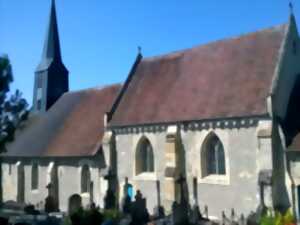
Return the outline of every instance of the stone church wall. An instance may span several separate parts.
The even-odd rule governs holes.
[[[11,200],[16,201],[17,199],[17,170],[15,165],[14,164],[6,163],[2,163],[1,168],[2,166],[2,181],[3,195],[3,199],[4,201]]]
[[[44,200],[47,195],[47,188],[46,190],[47,182],[46,178],[47,176],[47,165],[36,162],[38,165],[38,189],[36,190],[32,190],[31,187],[31,182],[32,178],[31,175],[31,171],[32,165],[28,164],[24,166],[25,176],[25,202],[28,203],[35,205],[40,205],[40,207],[42,207]]]
[[[5,158],[2,167],[3,175],[2,179],[3,195],[3,201],[17,201],[18,189],[18,181],[19,179],[17,169],[18,165],[22,162],[24,166],[24,202],[28,204],[32,204],[40,209],[44,209],[44,201],[48,194],[47,185],[50,181],[50,166],[53,161],[45,159],[39,160],[30,160],[26,159],[22,161],[21,159],[12,159],[5,161]],[[99,169],[99,164],[98,160],[83,159],[66,159],[59,159],[55,164],[57,167],[58,176],[59,204],[60,210],[67,211],[69,197],[74,194],[80,194],[85,207],[89,204],[90,197],[90,193],[81,193],[81,167],[85,164],[90,165],[91,180],[93,183],[93,199],[96,204],[103,206],[103,197],[106,190],[102,190],[101,187]],[[38,189],[32,191],[31,184],[31,172],[33,163],[38,163]]]
[[[180,156],[178,167],[184,167],[187,179],[188,190],[187,191],[188,199],[191,205],[198,201],[202,212],[205,205],[208,206],[210,217],[220,217],[223,210],[229,215],[233,207],[237,213],[245,213],[246,216],[250,211],[255,210],[259,203],[258,174],[258,153],[259,147],[258,143],[257,128],[258,121],[251,120],[252,124],[242,125],[236,126],[198,129],[179,129],[179,151],[183,152]],[[165,196],[163,185],[165,180],[166,158],[165,152],[166,146],[167,128],[163,131],[148,131],[140,132],[122,133],[116,134],[116,150],[118,154],[117,164],[118,166],[118,176],[120,184],[120,201],[122,198],[122,189],[126,177],[128,177],[128,182],[133,185],[134,192],[141,189],[143,196],[147,198],[147,207],[151,213],[158,203],[157,180],[160,184],[160,193],[161,203],[163,204]],[[201,174],[201,150],[206,138],[213,131],[219,138],[223,144],[225,152],[226,164],[226,176],[210,176],[203,178]],[[155,163],[155,173],[143,174],[136,176],[135,171],[135,154],[139,141],[142,137],[146,137],[150,142],[153,148]],[[195,180],[197,183],[196,191],[197,200],[195,198]]]
[[[182,141],[186,156],[186,170],[188,175],[189,195],[191,204],[195,201],[193,194],[193,181],[196,177],[197,183],[197,199],[201,209],[203,210],[205,205],[208,206],[209,215],[213,217],[221,217],[222,211],[225,211],[226,215],[230,215],[231,207],[238,213],[244,213],[246,216],[251,210],[255,210],[259,202],[258,190],[257,155],[258,146],[257,144],[256,127],[249,127],[247,128],[240,128],[222,129],[218,128],[213,130],[191,131],[182,131]],[[225,152],[226,168],[226,175],[211,175],[207,177],[202,177],[201,172],[201,163],[200,156],[203,144],[205,139],[210,132],[214,132],[220,139],[223,144]]]
[[[122,188],[125,182],[125,178],[127,177],[129,183],[133,185],[133,196],[137,190],[141,190],[142,194],[147,200],[147,207],[150,213],[153,213],[153,209],[158,205],[158,195],[156,186],[157,180],[162,181],[164,176],[165,160],[164,153],[166,134],[166,132],[159,132],[155,133],[145,132],[146,133],[134,134],[124,134],[116,136],[116,147],[118,155],[117,163],[118,171],[118,176],[120,184],[120,199],[121,201],[123,192]],[[141,174],[136,176],[135,171],[135,155],[137,146],[142,137],[146,137],[150,142],[153,148],[154,155],[155,161],[154,163],[155,173],[147,174]],[[160,194],[163,195],[162,191]]]

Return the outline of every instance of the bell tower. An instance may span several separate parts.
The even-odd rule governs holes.
[[[69,90],[68,71],[64,65],[62,61],[60,47],[59,36],[56,15],[55,2],[56,1],[52,0],[50,14],[49,24],[46,35],[42,57],[41,61],[37,68],[35,72],[35,80],[33,98],[33,108],[35,112],[40,113],[46,112],[63,94]]]

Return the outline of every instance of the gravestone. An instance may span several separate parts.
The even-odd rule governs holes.
[[[85,219],[86,223],[86,224],[93,225],[101,225],[103,221],[103,215],[99,212],[94,203],[92,203],[91,205],[90,212],[89,210],[88,214]]]
[[[266,189],[272,185],[272,171],[270,170],[261,170],[259,173],[258,183],[260,192],[260,204],[261,206],[265,206],[265,195],[270,195],[270,193],[266,193]]]
[[[181,174],[180,175],[176,180],[176,183],[178,183],[180,188],[180,204],[183,205],[187,205],[187,201],[184,195],[184,185],[186,181],[185,177]]]
[[[128,194],[123,198],[122,203],[122,212],[125,214],[129,214],[131,210],[131,206],[132,204],[130,196]]]
[[[143,197],[140,191],[141,190],[137,190],[136,197],[135,195],[135,200],[132,204],[131,211],[131,219],[132,217],[131,225],[143,225],[149,222],[149,215],[148,211],[146,207],[146,199],[144,198]]]
[[[187,209],[185,205],[181,204],[179,204],[175,201],[172,206],[172,225],[177,225],[188,224],[189,221],[188,220]]]
[[[47,198],[45,200],[45,204],[44,211],[47,213],[57,212],[58,211],[57,206],[57,204],[55,200],[52,196],[47,196]]]
[[[41,213],[39,211],[35,209],[35,206],[30,204],[30,205],[25,206],[24,209],[25,214],[30,215],[38,215]]]
[[[244,214],[241,214],[239,221],[239,225],[246,225],[246,223],[245,219]]]
[[[111,170],[113,169],[109,169],[107,173],[104,177],[105,181],[106,179],[108,183],[107,193],[109,191],[112,193],[108,193],[112,196],[111,197],[113,196],[110,194],[114,194],[116,192],[115,188],[116,190],[116,181],[117,177],[115,173]],[[125,184],[129,185],[128,184],[128,178],[126,178]],[[111,203],[116,204],[115,200]],[[115,205],[111,208],[115,208],[117,206]]]
[[[104,198],[105,205],[105,209],[114,209],[115,207],[116,200],[115,193],[110,189],[108,189],[106,193],[105,200]]]
[[[194,205],[192,209],[191,210],[190,215],[189,219],[190,217],[190,223],[193,224],[199,224],[197,223],[201,222],[199,223],[204,222],[210,221],[209,220],[203,217],[201,213],[198,205]]]
[[[222,225],[236,225],[237,223],[230,218],[229,218],[226,216],[224,210],[222,213]]]
[[[254,212],[249,215],[247,219],[247,224],[253,225],[254,224],[259,224],[259,220],[260,221],[262,216],[267,212],[267,208],[265,202],[265,188],[272,185],[272,171],[270,170],[261,170],[259,173],[258,183],[260,192],[259,194],[260,196],[260,201],[255,213]]]
[[[208,207],[209,206],[205,205],[204,210],[204,214],[207,219],[209,218],[208,211]]]
[[[184,192],[184,187],[185,179],[182,174],[181,174],[177,180],[175,181],[179,184],[181,196],[180,201],[180,203],[174,202],[172,206],[172,221],[173,225],[189,224],[188,223],[189,218],[188,216],[189,206],[187,200],[185,199]]]
[[[158,204],[154,209],[154,218],[156,219],[160,219],[165,217],[165,211],[162,205],[161,204],[161,194],[160,181],[156,181],[157,196],[157,200]]]
[[[76,194],[72,195],[69,199],[69,203],[68,208],[69,215],[70,215],[76,212],[80,209],[82,208],[82,200],[80,195]]]
[[[246,220],[246,224],[249,225],[258,225],[259,223],[259,219],[256,213],[252,211],[251,211]]]
[[[235,210],[232,208],[231,211],[231,220],[234,221],[236,220]]]
[[[163,207],[162,206],[158,206],[154,208],[154,218],[156,219],[160,219],[165,217],[165,211]]]

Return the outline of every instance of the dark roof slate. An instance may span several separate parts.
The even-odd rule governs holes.
[[[48,112],[35,119],[19,133],[13,142],[7,145],[8,152],[3,156],[23,156],[27,157],[34,156],[42,157],[47,156],[87,156],[96,154],[100,148],[102,139],[104,132],[104,115],[110,108],[113,101],[120,89],[122,85],[114,85],[98,89],[90,89],[74,92],[70,92],[63,95],[53,106]]]
[[[288,146],[287,150],[290,151],[295,151],[300,152],[300,133],[298,133],[293,139],[292,143]]]
[[[45,41],[42,55],[42,59],[36,70],[37,71],[41,71],[46,70],[50,67],[51,63],[55,61],[58,62],[62,63],[61,52],[60,45],[59,36],[56,13],[55,2],[56,1],[52,0],[50,12],[48,29],[47,29]]]
[[[110,126],[120,126],[194,120],[259,115],[267,114],[266,103],[266,98],[269,93],[273,77],[279,56],[279,51],[286,32],[287,24],[276,27],[252,33],[235,38],[223,40],[181,51],[161,56],[142,59],[137,67],[129,85],[111,119]]]

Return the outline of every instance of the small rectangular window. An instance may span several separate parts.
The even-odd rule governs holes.
[[[9,164],[9,175],[13,174],[12,173],[12,166],[13,165]]]
[[[33,164],[32,166],[31,175],[31,186],[32,190],[34,190],[38,189],[39,179],[39,175],[38,166],[37,164]]]

